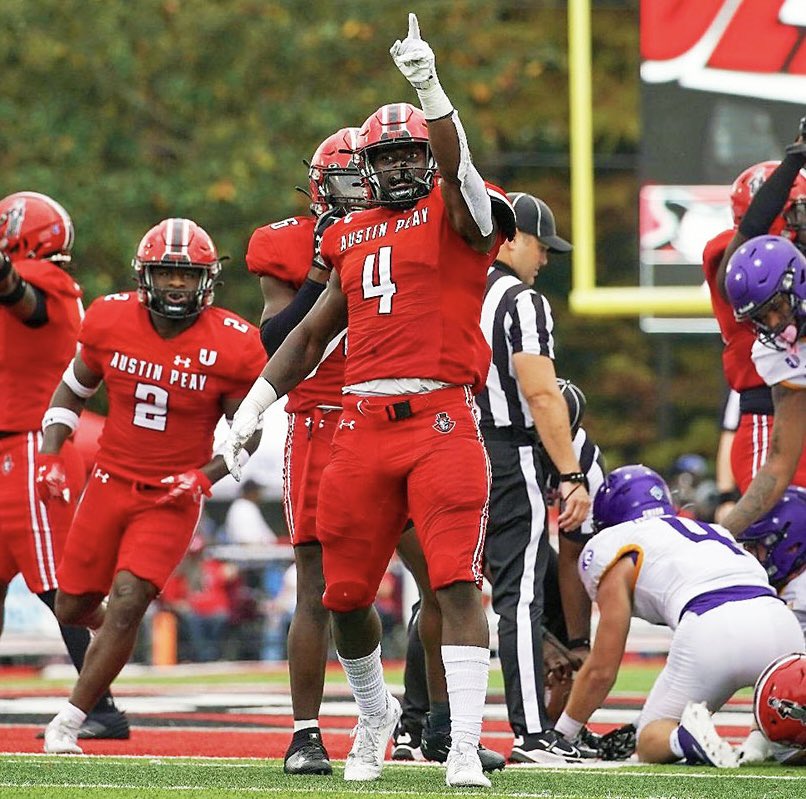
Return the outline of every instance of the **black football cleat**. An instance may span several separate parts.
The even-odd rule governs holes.
[[[424,757],[428,760],[442,763],[446,762],[451,746],[451,737],[449,731],[434,730],[430,727],[428,715],[426,717],[423,727],[420,749]],[[506,763],[504,756],[479,744],[478,749],[478,755],[484,772],[490,772],[503,769]]]
[[[130,728],[128,718],[124,712],[116,708],[106,710],[90,712],[79,729],[78,738],[84,739],[126,740],[130,738]],[[37,733],[37,738],[44,738],[44,731]]]
[[[321,732],[317,729],[306,729],[295,733],[284,758],[284,773],[289,774],[316,775],[332,775],[332,768],[327,751],[321,739]]]

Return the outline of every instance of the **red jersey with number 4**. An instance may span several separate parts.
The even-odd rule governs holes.
[[[148,310],[139,302],[135,293],[121,293],[99,298],[89,307],[79,334],[82,358],[92,370],[103,376],[109,400],[109,412],[99,441],[98,466],[119,476],[155,485],[164,477],[203,466],[211,457],[214,428],[221,416],[224,398],[243,399],[267,361],[255,327],[228,310],[216,307],[205,308],[191,327],[172,339],[163,339],[153,327]]]
[[[49,262],[31,259],[14,262],[14,267],[25,280],[45,293],[48,322],[40,327],[31,327],[26,325],[6,309],[0,309],[0,425],[0,431],[27,431],[40,429],[42,417],[65,368],[75,354],[76,340],[83,311],[80,288],[71,276],[61,268]]]
[[[250,239],[246,255],[246,261],[249,271],[260,276],[270,276],[287,283],[298,289],[303,284],[310,269],[313,255],[313,234],[315,222],[313,217],[298,216],[265,225],[255,230]],[[286,411],[290,413],[307,411],[318,405],[341,406],[341,390],[344,384],[344,363],[345,357],[344,338],[324,357],[314,373],[303,381],[289,393]]]
[[[476,393],[483,385],[486,373],[482,375],[480,352],[489,351],[479,326],[487,273],[505,236],[501,231],[489,253],[475,252],[451,227],[441,192],[438,186],[410,209],[374,208],[347,215],[325,231],[321,247],[323,258],[337,269],[348,304],[349,325],[345,383],[349,385],[382,378],[418,378],[439,380],[452,385],[469,385]],[[503,191],[488,184],[489,190],[503,197]]]
[[[732,389],[740,391],[765,385],[752,362],[751,352],[755,337],[754,331],[749,324],[737,322],[731,304],[722,295],[717,284],[717,270],[727,247],[736,232],[732,228],[720,233],[706,244],[703,255],[703,268],[710,293],[712,307],[719,326],[724,344],[722,356],[724,373],[727,381]]]

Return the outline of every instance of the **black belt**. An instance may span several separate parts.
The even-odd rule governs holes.
[[[26,431],[0,431],[0,439],[22,434]]]
[[[771,388],[768,386],[760,386],[758,387],[742,390],[739,397],[741,414],[749,414],[774,415],[774,410]]]
[[[501,427],[481,426],[481,432],[485,439],[491,441],[500,441],[509,442],[521,445],[533,445],[539,442],[535,430],[510,426],[506,427]]]

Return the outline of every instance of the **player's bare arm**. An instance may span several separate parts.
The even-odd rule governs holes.
[[[296,294],[296,290],[293,285],[276,277],[264,275],[259,279],[264,305],[260,320],[260,325],[284,309],[293,299]]]
[[[79,351],[65,371],[65,374],[54,393],[44,419],[58,418],[60,408],[68,412],[64,416],[64,421],[47,424],[43,421],[43,441],[39,452],[47,454],[57,454],[66,440],[77,427],[79,417],[84,408],[88,398],[97,390],[103,377],[93,371],[83,360]],[[75,416],[74,421],[70,415]]]
[[[770,510],[781,497],[793,479],[806,439],[806,389],[791,388],[779,384],[773,387],[773,397],[775,412],[768,459],[753,479],[745,493],[724,520],[723,525],[735,535],[742,533],[747,527]]]
[[[442,178],[441,189],[452,227],[475,251],[488,252],[495,242],[498,227],[492,212],[491,203],[482,179],[472,163],[466,137],[457,113],[441,86],[436,73],[434,53],[428,43],[421,38],[417,16],[410,12],[408,33],[405,39],[396,41],[390,52],[398,68],[416,90],[428,124],[430,145]]]
[[[309,374],[321,359],[329,342],[347,326],[347,306],[338,275],[332,273],[324,292],[311,310],[288,336],[275,353],[235,413],[228,437],[222,448],[222,454],[230,472],[236,479],[240,479],[239,454],[257,427],[261,414],[279,397],[291,390]]]
[[[625,556],[602,576],[596,598],[600,609],[600,619],[591,653],[578,673],[562,718],[568,717],[581,725],[588,721],[593,712],[602,706],[616,679],[625,648],[630,625],[632,609],[632,587],[636,568],[630,556]]]

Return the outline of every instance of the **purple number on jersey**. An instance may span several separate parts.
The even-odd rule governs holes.
[[[664,517],[662,520],[668,524],[687,539],[696,543],[708,540],[717,542],[725,546],[737,555],[745,555],[747,554],[743,549],[727,538],[719,533],[711,526],[703,522],[696,520],[689,520],[702,531],[702,533],[696,532],[688,528],[682,519],[675,517]]]

